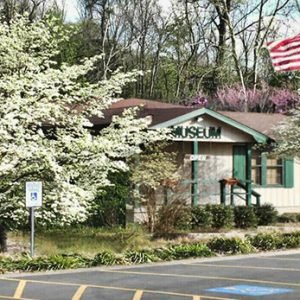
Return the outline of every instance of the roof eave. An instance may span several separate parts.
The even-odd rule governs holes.
[[[270,139],[270,137],[232,119],[219,113],[206,108],[202,108],[197,110],[196,110],[164,122],[155,125],[150,127],[150,128],[155,129],[163,128],[172,127],[187,121],[193,118],[206,114],[216,119],[242,131],[250,135],[254,138],[257,143],[266,144]]]

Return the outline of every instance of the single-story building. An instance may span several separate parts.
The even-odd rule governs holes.
[[[256,145],[270,145],[274,140],[274,127],[284,120],[285,116],[279,114],[221,111],[215,111],[205,108],[194,108],[148,100],[136,99],[124,99],[112,105],[112,107],[104,112],[104,118],[91,120],[96,127],[106,126],[110,123],[113,115],[119,115],[125,108],[142,105],[139,116],[151,118],[151,129],[164,128],[173,128],[173,148],[178,154],[178,166],[181,178],[176,189],[177,196],[187,199],[194,205],[212,203],[238,204],[243,203],[249,204],[254,203],[269,203],[274,205],[280,213],[285,212],[300,212],[300,163],[298,159],[284,159],[268,157],[266,150],[262,150]],[[142,208],[136,208],[136,214]]]

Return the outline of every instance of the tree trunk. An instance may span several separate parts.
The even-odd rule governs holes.
[[[4,226],[2,225],[0,225],[0,252],[6,252],[7,250],[7,234]]]

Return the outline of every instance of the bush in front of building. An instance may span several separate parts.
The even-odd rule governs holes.
[[[155,235],[167,234],[168,233],[173,233],[177,231],[186,231],[192,229],[192,221],[191,208],[181,201],[179,200],[175,200],[160,207],[159,211],[158,209],[156,224],[154,230]]]
[[[300,222],[300,213],[284,213],[280,215],[279,215],[277,219],[278,222],[283,223],[295,223]]]
[[[258,225],[262,225],[264,226],[274,224],[277,220],[278,213],[274,206],[270,204],[263,204],[263,205],[255,207],[255,213],[258,219]]]
[[[257,227],[258,221],[254,208],[251,206],[237,206],[235,207],[234,208],[234,219],[235,227],[240,228],[244,228],[242,229]]]
[[[233,227],[234,219],[234,215],[233,210],[231,206],[226,206],[221,204],[219,205],[208,205],[206,206],[206,210],[210,211],[213,217],[212,220],[212,227],[218,229],[224,228],[225,229],[229,229]]]
[[[201,228],[207,229],[212,227],[213,221],[213,216],[211,211],[204,206],[195,206],[194,208],[193,206],[191,211],[192,217],[192,226],[194,229]]]

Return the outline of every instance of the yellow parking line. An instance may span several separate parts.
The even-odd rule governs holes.
[[[30,280],[26,280],[27,282],[39,284],[69,286],[83,286],[79,283],[60,282],[48,281]],[[151,290],[143,289],[143,292],[146,293],[158,294],[174,296],[191,297],[191,298],[195,296],[194,294],[189,294],[173,292],[168,292],[156,290]],[[89,288],[93,288],[104,289],[112,290],[125,291],[136,292],[137,288],[116,287],[112,286],[92,285],[85,285]],[[202,295],[204,296],[198,295],[201,297],[205,297],[205,299],[222,300],[235,300],[237,299],[211,296]],[[19,279],[9,278],[0,278],[0,280],[7,281],[19,281]]]
[[[6,296],[0,295],[0,299],[11,299],[12,300],[17,299],[11,296]],[[38,300],[40,299],[36,299],[22,298],[18,298],[18,300]]]
[[[228,265],[214,264],[210,264],[198,263],[200,264],[192,263],[183,263],[183,265],[196,266],[200,266],[215,267],[228,268],[232,268],[251,269],[255,269],[270,270],[287,271],[296,272],[300,272],[300,269],[288,268],[278,268],[266,267],[262,267],[243,265],[238,265],[240,266],[234,265]]]
[[[88,286],[86,285],[81,285],[77,290],[73,297],[72,296],[72,300],[79,300]]]
[[[20,299],[22,296],[26,283],[26,281],[24,280],[20,280],[15,292],[14,296],[13,297],[13,298],[18,299]]]
[[[291,286],[300,287],[300,283],[296,283],[272,281],[263,280],[251,279],[237,278],[227,277],[207,276],[196,275],[178,274],[162,273],[142,272],[126,271],[114,270],[110,270],[108,271],[99,271],[102,272],[110,272],[115,273],[132,274],[139,275],[158,276],[169,277],[190,278],[208,279],[217,280],[238,281],[247,282],[260,283],[278,285],[283,286]]]
[[[195,296],[194,295],[193,300],[201,300],[200,296]]]
[[[141,290],[137,290],[133,298],[133,300],[141,300],[143,293],[143,291]]]

